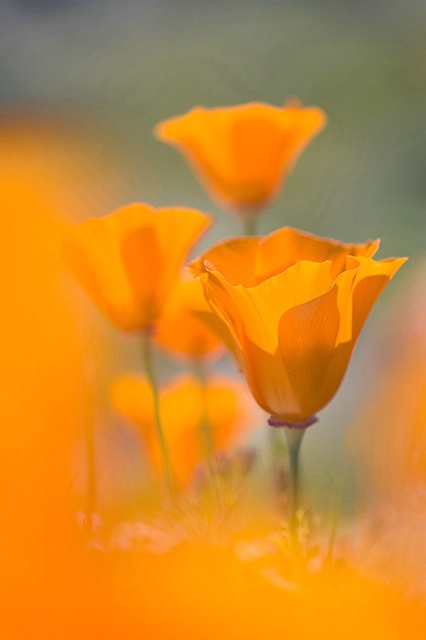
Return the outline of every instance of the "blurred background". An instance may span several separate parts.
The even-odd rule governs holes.
[[[261,218],[260,231],[265,234],[284,224],[351,242],[380,237],[383,245],[377,257],[407,255],[411,259],[384,294],[368,322],[340,392],[307,435],[303,453],[308,496],[312,503],[328,507],[338,478],[345,477],[345,505],[349,512],[358,505],[354,480],[360,472],[357,426],[359,408],[374,400],[376,380],[392,360],[393,328],[401,326],[405,308],[400,297],[416,281],[416,296],[422,296],[417,274],[424,258],[426,222],[426,5],[420,0],[297,0],[291,1],[205,0],[3,0],[0,7],[1,53],[0,104],[0,171],[4,172],[11,163],[40,189],[39,200],[62,219],[78,221],[93,215],[103,215],[128,202],[140,201],[162,206],[178,204],[197,208],[215,216],[216,224],[199,245],[198,251],[219,238],[241,233],[240,220],[216,207],[176,151],[153,138],[154,124],[196,106],[224,106],[259,100],[279,105],[293,96],[328,113],[328,127],[307,147],[281,193]],[[102,463],[98,490],[103,508],[114,506],[139,482],[139,461],[131,456],[136,442],[125,430],[119,430],[109,408],[108,389],[115,374],[140,366],[133,341],[112,329],[78,290],[68,285],[78,303],[77,332],[93,366],[99,414],[97,445]],[[411,332],[411,321],[405,317],[399,341]],[[173,371],[165,361],[161,364],[166,377]],[[83,469],[75,481],[84,486]],[[228,360],[218,368],[232,370]]]

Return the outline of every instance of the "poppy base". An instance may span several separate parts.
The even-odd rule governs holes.
[[[272,415],[268,420],[268,425],[275,428],[283,427],[299,429],[305,429],[319,421],[318,420],[318,417],[314,414],[302,422],[295,422],[287,421],[280,417]]]

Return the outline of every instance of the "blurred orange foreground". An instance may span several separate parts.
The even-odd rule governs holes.
[[[82,350],[75,327],[72,308],[66,296],[57,250],[58,230],[56,216],[67,215],[67,193],[57,189],[58,153],[64,153],[49,139],[49,131],[29,124],[19,127],[8,125],[2,133],[0,174],[1,212],[0,222],[1,300],[1,340],[0,545],[0,636],[2,640],[148,640],[213,639],[230,640],[300,638],[362,638],[387,639],[423,637],[424,613],[421,603],[405,599],[398,590],[375,583],[350,568],[315,574],[304,588],[293,589],[279,580],[280,556],[248,561],[236,554],[234,540],[225,548],[182,543],[167,553],[155,555],[132,552],[84,549],[76,527],[73,456],[85,416],[81,378]]]

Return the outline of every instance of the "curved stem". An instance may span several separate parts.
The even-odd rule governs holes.
[[[167,490],[170,499],[174,501],[175,493],[175,486],[170,456],[163,430],[161,419],[158,386],[154,367],[152,349],[152,341],[151,334],[148,330],[143,333],[143,353],[145,369],[149,384],[152,392],[154,415],[154,422],[158,441],[160,446]]]

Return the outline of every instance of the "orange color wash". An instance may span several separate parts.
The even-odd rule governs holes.
[[[66,146],[66,138],[62,139],[62,145],[51,144],[57,133],[44,124],[14,120],[1,124],[0,203],[0,295],[1,303],[0,368],[0,636],[6,640],[73,640],[77,638],[100,637],[112,640],[118,637],[113,615],[100,616],[100,600],[104,606],[109,594],[94,594],[89,588],[92,569],[84,560],[77,544],[73,460],[85,413],[81,380],[81,351],[70,303],[66,296],[58,254],[58,225],[55,214],[65,215],[77,192],[76,183],[70,200],[67,190],[59,187],[61,175],[66,183],[69,173],[62,174],[58,167]]]

